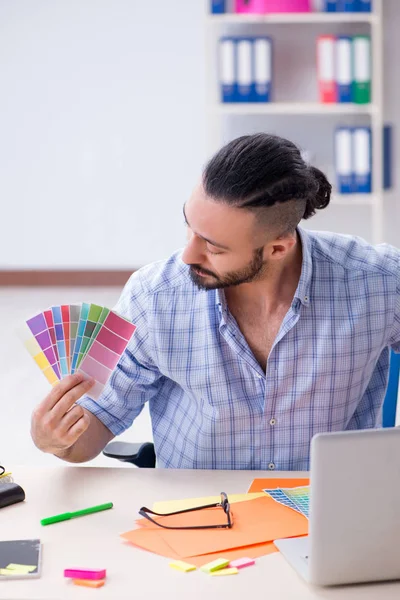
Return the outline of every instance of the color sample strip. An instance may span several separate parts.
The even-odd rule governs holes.
[[[309,486],[301,486],[303,487],[291,488],[284,488],[280,490],[294,503],[301,514],[308,518],[309,516]]]
[[[61,378],[66,377],[69,373],[65,341],[64,336],[64,332],[62,319],[61,306],[52,306],[51,309],[53,315],[56,338],[57,348],[59,357],[59,361],[61,374]]]
[[[81,307],[77,331],[77,335],[74,348],[73,359],[71,367],[71,372],[75,372],[77,368],[77,364],[79,353],[83,338],[83,335],[85,328],[89,312],[90,304],[84,302]]]
[[[71,304],[70,307],[70,366],[70,370],[71,374],[75,372],[72,368],[74,352],[77,335],[78,325],[80,316],[81,308],[81,304]]]
[[[53,350],[55,354],[57,361],[58,371],[60,375],[60,368],[58,352],[55,333],[54,320],[52,312],[49,308],[43,312],[46,322],[52,344]],[[60,377],[61,379],[61,374]]]
[[[28,325],[25,322],[24,325],[17,329],[17,333],[26,348],[48,381],[54,386],[59,381],[55,372],[39,344]]]
[[[71,366],[70,361],[70,309],[69,305],[60,305],[62,321],[64,338],[66,353],[66,357],[68,372],[69,375]]]
[[[87,354],[82,361],[79,370],[84,373],[95,379],[95,385],[89,390],[88,395],[94,399],[98,399],[104,387],[112,373],[127,345],[130,339],[136,330],[136,326],[126,319],[110,311],[105,320]]]
[[[103,307],[95,304],[90,304],[87,320],[83,334],[82,338],[83,337],[78,356],[77,367],[79,367],[85,355],[87,354],[90,343],[93,338],[95,329],[97,325],[103,310]]]
[[[287,496],[281,489],[277,488],[278,489],[264,489],[263,491],[265,492],[272,497],[275,501],[296,511],[297,512],[301,512],[297,507],[295,503],[289,498]]]
[[[88,352],[101,328],[106,318],[110,312],[110,309],[104,307],[102,311],[99,319],[95,327],[92,338],[91,338],[86,350],[86,352]]]
[[[27,326],[35,338],[51,366],[58,380],[61,378],[57,357],[54,351],[52,341],[47,327],[47,323],[43,313],[39,313],[26,321]]]

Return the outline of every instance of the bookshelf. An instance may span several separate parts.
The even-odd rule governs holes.
[[[336,125],[340,125],[343,118],[347,124],[352,124],[352,119],[361,119],[372,128],[372,194],[341,194],[334,192],[331,204],[345,211],[347,206],[367,207],[371,242],[380,243],[385,240],[384,229],[384,200],[382,155],[383,151],[383,45],[382,0],[373,0],[373,13],[327,13],[321,12],[294,14],[245,15],[228,13],[220,15],[210,14],[210,0],[204,0],[206,8],[205,24],[206,36],[205,42],[206,52],[206,142],[208,155],[214,154],[231,137],[224,135],[224,126],[227,119],[251,119],[257,117],[265,120],[265,131],[275,118],[280,119],[285,118],[297,121],[307,116],[313,116],[317,127],[323,118],[334,120]],[[306,28],[312,35],[325,33],[333,26],[346,26],[346,33],[351,33],[353,27],[365,26],[371,38],[372,72],[372,103],[367,105],[347,104],[323,104],[308,98],[304,101],[274,101],[267,103],[221,103],[220,96],[218,74],[218,41],[222,35],[267,35],[273,37],[277,27],[291,28],[294,34]],[[334,127],[330,142],[333,148]],[[316,82],[316,66],[314,76]],[[254,130],[249,126],[249,132]]]

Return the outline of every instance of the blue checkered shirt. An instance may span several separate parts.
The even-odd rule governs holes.
[[[101,397],[95,402],[87,396],[80,403],[94,414],[116,435],[128,429],[148,401],[150,410],[157,461],[159,467],[210,469],[305,470],[309,468],[310,440],[319,432],[380,427],[388,371],[390,347],[400,353],[400,251],[388,245],[370,246],[360,239],[328,233],[307,232],[299,227],[303,251],[302,271],[296,292],[269,355],[266,372],[259,365],[226,305],[224,293],[220,291],[199,291],[191,281],[179,251],[167,260],[147,266],[132,274],[115,309],[138,325],[137,329]]]

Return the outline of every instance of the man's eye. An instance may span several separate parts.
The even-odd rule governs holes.
[[[211,250],[207,247],[206,248],[207,253],[213,255],[218,255],[223,253],[220,251],[215,252]]]

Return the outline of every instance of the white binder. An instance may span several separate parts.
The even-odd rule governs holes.
[[[253,98],[255,102],[269,102],[271,99],[272,73],[272,42],[270,38],[266,37],[260,38],[254,38],[254,94]]]
[[[352,193],[353,189],[353,157],[352,130],[347,127],[340,127],[336,129],[335,136],[335,159],[337,182],[337,189],[339,193],[344,194]]]
[[[357,193],[371,193],[371,168],[372,164],[371,155],[371,129],[368,127],[358,127],[353,129],[353,150],[354,172],[354,191]]]

